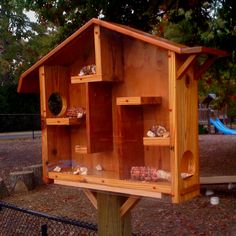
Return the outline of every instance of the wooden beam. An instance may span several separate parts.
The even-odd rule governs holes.
[[[206,71],[214,62],[217,58],[218,57],[213,57],[206,59],[206,60],[199,68],[198,67],[196,72],[195,75],[195,79],[199,79],[204,72],[206,72]]]
[[[236,176],[210,176],[208,177],[200,177],[200,184],[222,184],[227,183],[225,184],[230,183],[236,183]]]
[[[93,192],[91,190],[87,189],[83,189],[84,194],[85,194],[95,208],[96,210],[97,208],[97,199]]]
[[[101,48],[100,31],[100,27],[99,25],[95,25],[94,28],[94,36],[95,52],[95,57],[96,71],[96,75],[102,75],[102,71],[101,58]]]
[[[130,196],[123,204],[120,209],[120,214],[122,218],[128,211],[129,211],[139,202],[140,198],[141,197],[134,196]]]
[[[180,79],[181,79],[181,77],[185,74],[188,69],[192,64],[193,63],[195,62],[197,58],[196,54],[192,55],[190,55],[180,67],[177,72],[177,80]]]
[[[99,192],[97,193],[98,207],[98,235],[102,235],[123,236],[130,236],[132,235],[131,228],[131,216],[130,212],[127,212],[122,218],[120,214],[120,209],[123,204],[127,199],[128,198],[120,195],[114,195],[110,193],[105,193]]]
[[[54,180],[54,183],[57,184],[66,186],[70,186],[88,189],[91,189],[100,191],[111,192],[120,194],[120,193],[124,194],[140,196],[156,198],[162,198],[162,193],[154,192],[143,190],[139,190],[128,188],[130,189],[118,187],[105,186],[100,184],[94,184],[77,182],[60,180]]]

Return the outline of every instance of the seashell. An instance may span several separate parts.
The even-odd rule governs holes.
[[[94,168],[98,171],[102,171],[103,169],[101,165],[99,164]]]
[[[156,134],[158,137],[162,137],[165,132],[167,132],[165,128],[166,127],[160,126],[157,128]]]
[[[181,173],[181,178],[183,179],[193,176],[193,174],[187,173]]]
[[[157,175],[159,179],[164,179],[170,181],[171,180],[171,176],[170,172],[167,172],[163,170],[157,170]]]
[[[87,175],[88,169],[85,167],[80,167],[80,175]]]
[[[78,168],[72,173],[75,175],[79,174],[80,172],[80,168]]]
[[[153,131],[149,130],[147,133],[147,136],[150,137],[155,137],[156,135]]]
[[[167,138],[170,137],[170,133],[167,131],[163,133],[163,138]]]
[[[79,73],[79,76],[89,75],[94,74],[96,74],[96,65],[94,64],[90,65],[89,65],[82,67],[82,68]]]
[[[150,130],[154,133],[156,134],[157,130],[159,126],[157,125],[153,125]]]
[[[61,172],[61,167],[57,166],[52,170],[55,172]]]

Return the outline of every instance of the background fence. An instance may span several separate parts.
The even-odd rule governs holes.
[[[80,221],[56,216],[52,216],[47,214],[18,207],[12,204],[0,201],[0,236],[40,236],[63,236],[76,236],[97,235],[97,225]]]
[[[32,131],[39,130],[41,129],[40,114],[0,114],[0,132],[6,132],[25,131]]]

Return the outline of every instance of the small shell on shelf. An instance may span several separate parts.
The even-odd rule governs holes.
[[[169,133],[164,126],[158,125],[154,125],[148,130],[147,135],[149,137],[162,137],[166,138],[169,137],[170,134]]]
[[[169,172],[162,170],[157,170],[157,175],[159,179],[164,179],[170,181],[171,180],[171,176],[170,172]]]
[[[185,179],[194,175],[190,173],[183,173],[185,172],[181,173],[181,178],[184,179]]]
[[[163,138],[167,138],[170,137],[170,134],[167,130],[164,134],[163,132]]]
[[[155,137],[156,136],[154,132],[150,130],[147,132],[147,136],[150,137]]]
[[[82,67],[82,69],[80,71],[79,76],[90,75],[92,74],[96,74],[96,65],[94,64],[90,65],[89,65]]]
[[[53,170],[55,172],[61,172],[61,167],[60,166],[56,166]]]
[[[87,175],[88,169],[89,168],[84,167],[80,167],[80,175]]]
[[[67,109],[66,116],[69,117],[75,117],[80,119],[84,117],[86,114],[86,110],[82,107],[70,107]]]
[[[76,174],[83,175],[87,175],[88,169],[87,167],[78,167],[80,166],[76,167],[74,171],[73,172],[74,175],[78,175]]]
[[[103,169],[101,165],[99,164],[97,165],[96,165],[95,169],[98,171],[102,171]]]

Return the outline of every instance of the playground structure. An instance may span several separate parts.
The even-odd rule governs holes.
[[[86,195],[98,210],[99,234],[104,235],[105,230],[110,230],[111,235],[129,235],[130,228],[123,229],[129,220],[129,211],[142,196],[160,198],[164,195],[169,195],[174,203],[180,203],[199,195],[198,119],[197,112],[198,99],[197,80],[214,61],[218,57],[227,55],[224,51],[202,47],[186,47],[128,27],[99,20],[92,19],[24,73],[19,80],[18,92],[40,92],[42,135],[42,153],[44,177],[44,181],[60,184],[79,187],[83,189]],[[115,218],[117,229],[107,229],[106,222]],[[206,60],[202,63],[198,63],[198,57],[206,54]]]
[[[216,119],[210,118],[210,123],[221,133],[231,135],[236,135],[236,130],[232,129],[229,128],[222,123],[219,119],[220,118],[214,118]]]
[[[225,108],[220,111],[214,110],[211,108],[211,103],[217,98],[215,94],[208,94],[204,100],[199,104],[198,113],[199,117],[198,122],[199,122],[199,126],[206,129],[208,133],[212,132],[211,126],[213,126],[217,132],[224,134],[234,135],[236,134],[236,130],[231,129],[224,124],[227,120],[226,110],[228,110],[224,107]],[[221,117],[221,119],[218,118]]]

